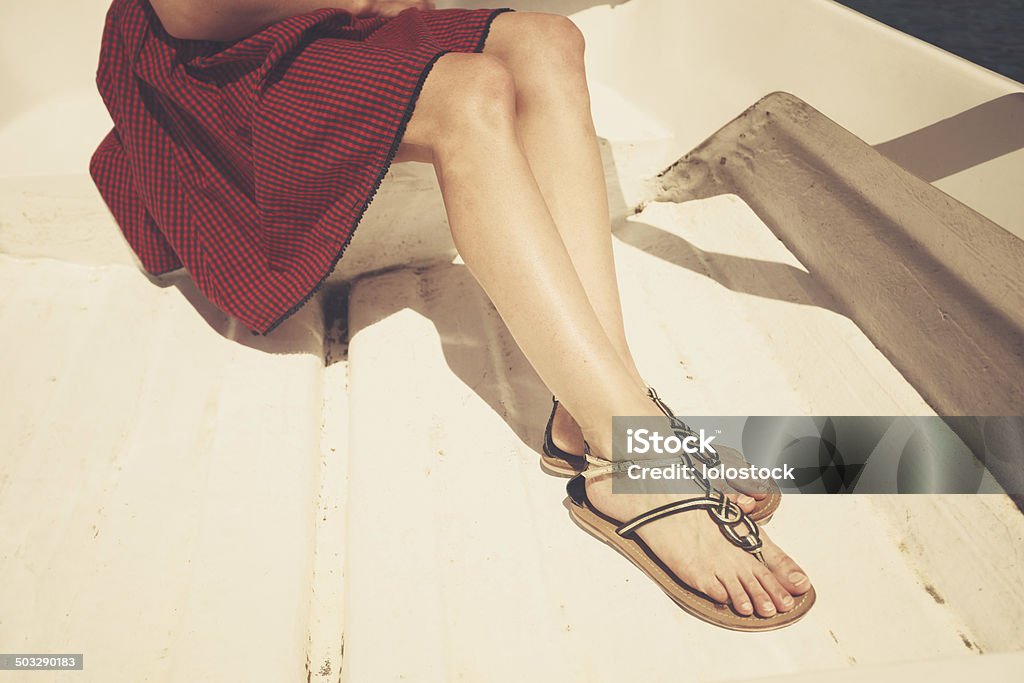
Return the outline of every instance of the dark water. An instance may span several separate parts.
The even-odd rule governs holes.
[[[839,0],[845,5],[897,29],[1021,82],[1024,82],[1024,0]]]

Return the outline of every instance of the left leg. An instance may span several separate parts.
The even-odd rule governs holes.
[[[622,362],[641,391],[645,385],[628,349],[613,259],[607,192],[591,111],[583,59],[583,36],[570,20],[560,15],[518,12],[502,14],[495,19],[484,52],[500,59],[512,73],[515,85],[519,133],[529,164],[590,302]],[[557,445],[571,452],[582,453],[582,436],[572,417],[562,409],[556,412],[553,435]]]

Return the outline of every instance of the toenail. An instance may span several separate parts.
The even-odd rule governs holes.
[[[789,595],[785,595],[782,599],[783,604],[789,606],[793,604],[793,598]]]
[[[745,504],[753,503],[754,499],[748,495],[742,494],[738,496],[738,502]]]
[[[799,572],[794,572],[789,575],[789,579],[794,585],[798,585],[803,583],[807,581],[807,577],[803,574]]]
[[[775,608],[773,603],[769,601],[762,603],[762,611],[767,612],[774,612]]]
[[[752,606],[751,603],[747,602],[743,602],[740,606],[740,610],[744,612],[746,612],[752,610]]]

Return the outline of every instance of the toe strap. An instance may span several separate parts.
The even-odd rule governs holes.
[[[722,493],[716,490],[709,495],[670,503],[646,512],[621,525],[617,529],[618,534],[625,537],[633,534],[644,525],[672,515],[698,510],[705,510],[718,525],[725,538],[738,547],[754,555],[764,563],[761,549],[763,544],[756,524],[731,500]]]
[[[718,525],[722,534],[734,545],[754,555],[763,563],[765,562],[761,550],[763,544],[756,523],[748,517],[736,503],[702,477],[697,477],[698,482],[705,492],[702,496],[677,501],[650,510],[617,527],[616,532],[623,537],[631,536],[644,525],[675,514],[697,510],[705,510]],[[588,465],[586,470],[571,479],[566,488],[571,499],[576,505],[584,506],[587,500],[585,481],[591,477],[627,471],[634,461],[621,461],[613,462],[592,454],[585,440],[584,445],[584,456]],[[648,466],[656,464],[660,461],[643,461]],[[692,463],[686,459],[685,463],[694,471]],[[679,461],[678,455],[668,462]]]

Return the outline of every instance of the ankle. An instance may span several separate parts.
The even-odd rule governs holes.
[[[583,435],[579,425],[563,404],[557,403],[551,427],[551,436],[555,445],[563,451],[576,454],[583,454]]]
[[[581,425],[582,434],[590,448],[591,454],[608,460],[612,459],[613,429],[613,417],[619,416],[624,417],[636,416],[657,417],[663,415],[648,397],[645,392],[637,392],[631,397],[629,402],[624,401],[617,406],[617,412],[598,420],[590,425]]]

